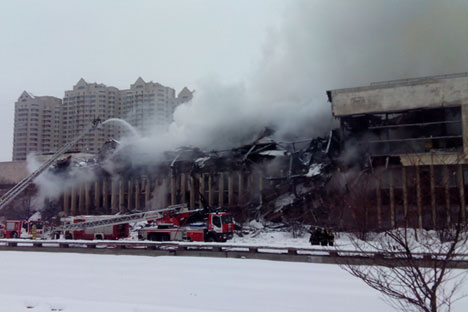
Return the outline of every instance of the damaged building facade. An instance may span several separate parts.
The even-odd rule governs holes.
[[[326,150],[330,149],[329,138],[294,143],[278,143],[263,135],[251,144],[229,150],[205,152],[195,148],[181,148],[175,151],[164,153],[165,160],[151,166],[140,166],[117,159],[112,160],[114,164],[118,164],[117,174],[110,175],[99,163],[82,169],[89,170],[92,166],[97,178],[93,181],[74,185],[66,189],[62,197],[63,206],[62,215],[103,214],[126,213],[130,211],[162,208],[170,205],[185,204],[191,209],[209,207],[226,209],[232,212],[238,221],[243,221],[252,219],[283,220],[284,211],[289,217],[304,218],[304,203],[319,205],[319,202],[311,200],[315,193],[317,185],[324,186],[330,165]],[[66,174],[69,164],[63,163],[63,169],[55,168],[59,174]]]
[[[361,219],[363,226],[385,228],[406,225],[422,228],[440,228],[460,220],[466,220],[466,212],[468,173],[467,161],[468,149],[468,73],[374,83],[369,86],[327,91],[328,98],[331,103],[333,115],[340,120],[340,136],[343,164],[350,171],[354,170],[359,171],[346,183],[350,194],[349,207],[356,219]],[[353,192],[351,184],[358,187],[354,187],[354,197],[360,199],[353,203]]]
[[[468,173],[467,161],[468,145],[468,73],[375,83],[362,87],[326,91],[334,115],[340,126],[322,137],[296,142],[274,142],[266,131],[250,144],[224,151],[203,151],[189,146],[165,152],[163,160],[151,165],[128,161],[124,155],[119,155],[116,141],[105,143],[101,153],[80,164],[82,170],[91,170],[95,178],[91,181],[66,187],[59,201],[59,215],[111,214],[160,208],[185,203],[189,208],[218,207],[231,211],[239,222],[255,219],[293,224],[297,222],[326,226],[336,229],[348,229],[352,223],[366,230],[379,230],[405,225],[417,228],[441,228],[466,217]],[[66,175],[74,165],[71,157],[52,168],[60,175]],[[113,164],[113,172],[108,172],[104,164],[110,158]]]

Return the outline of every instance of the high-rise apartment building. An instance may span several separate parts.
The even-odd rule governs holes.
[[[120,117],[126,120],[138,129],[140,133],[145,134],[154,131],[165,131],[173,120],[173,114],[177,105],[189,101],[192,97],[192,93],[185,87],[177,97],[174,89],[151,81],[146,83],[140,76],[133,85],[129,89],[121,91],[121,100]]]
[[[61,145],[61,140],[60,136],[61,128],[61,116],[62,100],[58,98],[50,96],[36,96],[24,91],[18,99],[15,105],[14,134],[13,147],[13,161],[25,160],[28,154],[33,152],[40,153],[46,153],[55,152]]]
[[[125,91],[99,83],[88,83],[83,78],[79,80],[72,90],[65,91],[63,101],[58,98],[47,96],[36,97],[24,91],[15,105],[15,121],[13,155],[13,160],[25,160],[29,152],[46,153],[54,153],[64,144],[72,140],[89,124],[97,117],[106,120],[110,118],[120,118],[124,119],[137,128],[142,135],[146,134],[151,131],[165,131],[173,119],[173,114],[176,106],[192,99],[192,92],[185,87],[176,97],[174,89],[152,82],[145,82],[141,77]],[[107,123],[100,129],[90,132],[73,146],[72,150],[96,154],[107,140],[120,137],[126,130],[117,123]]]
[[[62,127],[62,143],[64,144],[75,137],[90,123],[98,116],[103,120],[118,116],[117,107],[119,107],[120,96],[118,88],[113,87],[109,87],[103,84],[93,83],[87,83],[84,79],[80,79],[72,90],[65,91],[65,96],[63,100]],[[97,153],[104,142],[108,140],[114,136],[114,123],[109,123],[98,130],[90,132],[73,147],[73,150],[91,153]]]

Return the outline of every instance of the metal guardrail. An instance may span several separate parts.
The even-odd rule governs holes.
[[[165,255],[182,256],[197,256],[256,259],[300,262],[321,263],[364,265],[386,265],[395,266],[402,265],[407,258],[405,254],[400,252],[382,253],[370,251],[344,250],[335,247],[307,248],[244,245],[240,244],[210,243],[170,242],[135,241],[120,241],[44,240],[4,239],[0,239],[0,250],[58,252],[128,255],[159,256]],[[422,266],[433,266],[442,258],[443,254],[414,253],[412,260]],[[453,268],[468,268],[468,254],[454,254],[449,266]]]

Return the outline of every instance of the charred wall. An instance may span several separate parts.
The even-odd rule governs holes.
[[[333,194],[329,202],[334,220],[340,220],[334,226],[349,230],[356,229],[366,231],[408,226],[414,228],[436,229],[445,227],[455,223],[466,220],[466,207],[468,187],[466,177],[468,177],[468,167],[464,165],[433,165],[431,166],[398,166],[382,167],[372,170],[366,170],[350,174],[342,173],[337,173],[330,186]]]
[[[379,229],[391,228],[405,225],[422,228],[440,228],[461,220],[466,222],[466,193],[468,137],[468,109],[468,74],[459,74],[418,78],[370,84],[371,86],[327,91],[334,116],[340,120],[340,130],[342,161],[342,171],[335,176],[334,196],[340,200],[332,200],[329,205],[339,217],[344,227],[351,225],[362,228]],[[343,202],[342,208],[332,201]]]

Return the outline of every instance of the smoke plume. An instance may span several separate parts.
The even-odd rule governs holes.
[[[33,209],[40,210],[44,208],[43,206],[46,198],[53,200],[58,199],[64,191],[70,191],[73,186],[82,185],[87,182],[92,182],[95,178],[95,174],[92,169],[72,166],[71,170],[57,174],[51,171],[45,171],[34,180],[34,182],[38,189],[38,191],[32,200],[31,205]],[[27,160],[27,170],[31,173],[40,167],[41,163],[37,160],[33,154],[29,154]]]
[[[307,1],[293,1],[284,14],[284,19],[279,29],[271,29],[263,45],[263,57],[252,72],[244,81],[228,85],[213,77],[199,83],[193,100],[177,108],[169,132],[164,135],[155,131],[153,136],[122,142],[133,146],[132,151],[139,160],[144,160],[141,155],[148,154],[153,161],[161,151],[183,145],[190,145],[208,149],[223,149],[250,142],[266,127],[274,129],[278,140],[290,140],[321,135],[335,124],[324,92],[330,89],[366,85],[371,82],[457,72],[467,70],[468,44],[464,34],[468,28],[468,4],[462,2],[416,1],[377,1],[373,0],[345,1]]]
[[[331,89],[366,85],[370,82],[467,71],[468,41],[465,34],[468,29],[468,3],[460,1],[445,1],[425,0],[405,1],[401,0],[389,1],[384,0],[332,1],[305,0],[293,1],[285,11],[279,27],[270,30],[262,47],[262,57],[243,81],[228,85],[216,77],[211,77],[199,82],[193,100],[177,107],[173,122],[165,134],[156,129],[151,136],[123,138],[118,152],[130,161],[142,164],[158,162],[164,151],[187,145],[208,149],[224,149],[251,142],[266,127],[274,129],[276,140],[289,140],[309,138],[323,134],[335,125],[325,91]]]

